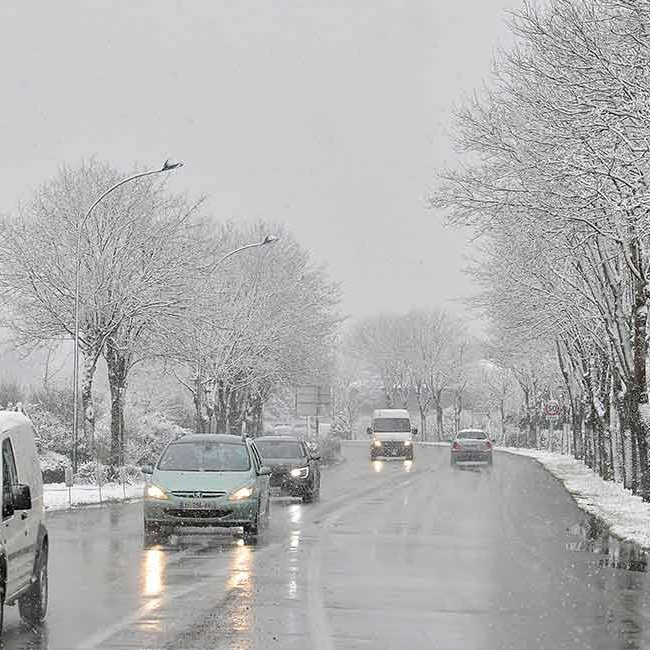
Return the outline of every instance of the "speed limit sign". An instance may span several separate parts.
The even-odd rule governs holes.
[[[548,400],[544,405],[544,414],[548,417],[554,418],[560,415],[561,408],[559,402],[556,400]]]

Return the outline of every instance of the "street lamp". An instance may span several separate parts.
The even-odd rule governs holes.
[[[134,174],[116,183],[101,194],[92,204],[79,224],[77,230],[76,254],[75,263],[75,285],[74,306],[75,310],[74,323],[74,350],[73,391],[73,456],[72,460],[73,472],[77,471],[78,422],[78,371],[79,349],[79,303],[80,281],[80,259],[81,235],[83,228],[95,207],[109,194],[126,183],[145,177],[170,171],[183,166],[183,162],[172,163],[167,159],[160,168]]]
[[[247,249],[259,247],[271,244],[279,240],[278,236],[268,235],[261,241],[245,245],[231,251],[209,266],[207,269],[208,274],[212,273],[220,264],[233,255]]]
[[[211,264],[206,268],[206,272],[209,276],[219,265],[232,256],[244,250],[265,246],[277,242],[279,238],[272,235],[266,235],[262,241],[244,245],[231,251],[224,255],[215,262]],[[197,414],[197,429],[201,424],[200,419],[201,415]],[[214,381],[211,377],[207,382],[212,382]],[[204,287],[204,292],[207,291]]]

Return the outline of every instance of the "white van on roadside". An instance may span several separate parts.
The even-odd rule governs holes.
[[[414,456],[414,437],[417,433],[417,429],[412,427],[408,411],[404,409],[378,409],[373,411],[371,425],[367,430],[370,437],[370,456],[371,460],[388,457],[398,457],[412,460]]]
[[[47,572],[49,540],[44,520],[43,488],[40,463],[35,444],[35,432],[31,421],[25,413],[14,411],[0,411],[0,438],[2,465],[0,492],[2,496],[0,540],[0,630],[2,629],[4,605],[18,604],[21,617],[30,624],[38,624],[45,618],[48,602],[48,576]]]

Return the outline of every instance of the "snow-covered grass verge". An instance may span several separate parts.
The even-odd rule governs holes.
[[[106,484],[101,486],[101,493],[98,485],[75,485],[69,490],[64,484],[44,484],[44,504],[46,511],[66,510],[71,508],[109,503],[138,500],[143,498],[144,483],[121,485],[123,484]]]
[[[650,548],[650,505],[620,484],[604,480],[582,462],[568,456],[541,450],[499,447],[498,451],[533,458],[563,483],[580,508],[598,517],[608,525],[612,534],[621,539],[637,543],[646,548]]]

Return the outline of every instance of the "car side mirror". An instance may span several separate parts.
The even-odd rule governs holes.
[[[372,431],[371,427],[368,427],[366,431],[368,435],[372,435]]]
[[[319,454],[314,454],[316,455],[312,455],[311,457],[313,460],[320,461],[321,457],[321,455]]]
[[[412,435],[416,435],[418,434],[418,430],[417,427],[413,427],[411,430]]]
[[[257,472],[259,476],[270,476],[272,472],[270,468],[265,466],[263,466],[259,468],[258,472]]]
[[[153,474],[154,470],[153,466],[149,464],[144,464],[146,465],[141,466],[141,472],[144,474],[149,474],[149,475]]]
[[[20,484],[11,485],[11,491],[13,506],[13,510],[30,510],[32,507],[31,491],[29,486]]]

